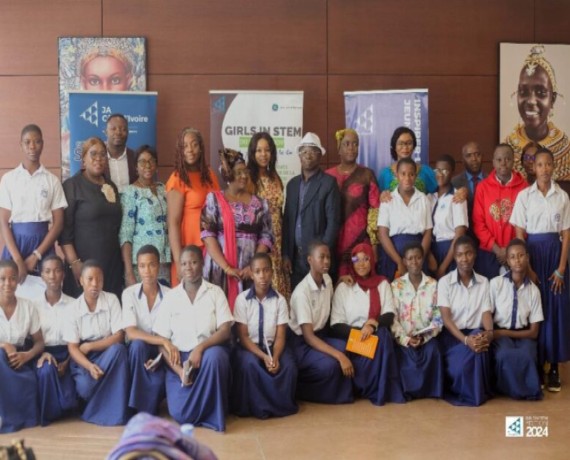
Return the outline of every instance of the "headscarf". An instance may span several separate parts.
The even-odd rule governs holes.
[[[350,266],[350,270],[351,276],[364,292],[370,291],[370,302],[368,318],[371,319],[378,320],[381,312],[381,304],[378,289],[379,284],[387,278],[376,273],[375,268],[375,260],[373,248],[367,243],[359,243],[351,250],[351,255],[353,262]],[[358,253],[364,253],[370,258],[371,268],[369,275],[365,278],[358,275],[354,268],[354,259]]]
[[[359,138],[358,134],[354,129],[350,128],[347,128],[336,131],[335,136],[335,138],[337,142],[337,149],[341,149],[340,148],[342,141],[347,133],[352,133],[358,140]]]

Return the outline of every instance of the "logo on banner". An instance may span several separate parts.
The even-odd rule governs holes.
[[[355,123],[355,127],[357,132],[362,135],[368,135],[373,134],[374,128],[374,111],[372,104],[362,112],[357,119]]]
[[[214,112],[223,113],[225,113],[226,109],[226,101],[225,96],[223,96],[213,101],[212,107]]]
[[[278,111],[279,107],[279,105],[275,103],[272,106],[272,110],[274,111]]]
[[[80,115],[81,118],[93,125],[97,127],[98,127],[98,120],[99,116],[98,111],[98,102],[96,101],[82,113]]]
[[[522,416],[506,416],[505,421],[506,437],[524,437],[524,422]]]

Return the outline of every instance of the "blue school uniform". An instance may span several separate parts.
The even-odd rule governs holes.
[[[379,227],[385,227],[389,229],[389,235],[396,250],[402,257],[406,245],[411,242],[421,242],[425,231],[430,230],[433,226],[431,212],[431,204],[427,196],[423,193],[416,189],[407,206],[397,188],[392,193],[392,200],[380,205],[377,223]],[[383,250],[380,257],[379,264],[379,274],[386,276],[391,282],[394,278],[397,270],[397,266],[387,254]]]
[[[568,269],[564,273],[562,292],[556,295],[551,289],[552,284],[549,278],[559,266],[562,249],[562,244],[560,238],[560,232],[570,229],[570,200],[567,193],[558,186],[553,180],[549,189],[545,196],[539,191],[536,183],[520,192],[515,203],[510,223],[524,229],[528,233],[527,246],[531,264],[540,281],[539,287],[541,295],[544,320],[541,324],[538,340],[538,354],[539,364],[543,365],[546,361],[550,363],[558,363],[570,360],[570,310],[569,306],[570,288],[570,279]]]
[[[297,369],[291,352],[286,346],[279,358],[280,369],[275,375],[268,372],[263,361],[248,350],[238,345],[233,349],[233,379],[231,403],[231,411],[241,417],[253,416],[262,419],[286,416],[296,413],[298,409],[295,399],[297,376]],[[260,349],[266,353],[266,343],[270,348],[269,352],[273,354],[273,346],[278,325],[287,325],[289,317],[287,304],[285,298],[271,288],[264,299],[260,302],[255,295],[255,288],[252,287],[237,297],[234,310],[234,317],[236,322],[247,325],[250,338]]]
[[[36,369],[38,379],[40,410],[40,424],[44,426],[63,417],[66,413],[70,412],[77,407],[77,396],[73,379],[71,375],[69,364],[63,376],[59,375],[57,366],[45,361],[41,367]],[[44,294],[34,300],[34,305],[38,312],[45,345],[45,352],[50,353],[60,364],[69,358],[68,348],[63,338],[63,329],[69,312],[69,308],[74,299],[62,293],[59,301],[52,306],[47,301]]]
[[[32,359],[19,369],[15,370],[11,367],[6,352],[2,349],[0,353],[0,379],[1,383],[0,398],[0,417],[2,421],[0,425],[0,433],[9,433],[38,425],[38,390],[37,379]],[[0,307],[0,343],[8,343],[14,345],[18,351],[24,351],[24,343],[27,337],[40,331],[39,317],[31,302],[25,299],[18,298],[16,309],[9,321],[5,315],[4,310]]]
[[[328,274],[324,274],[322,286],[317,286],[310,272],[296,287],[291,298],[291,317],[289,323],[288,337],[298,370],[297,395],[299,399],[315,402],[334,404],[351,403],[354,399],[351,379],[344,377],[338,361],[329,355],[319,351],[307,344],[303,336],[301,324],[312,324],[315,335],[331,346],[344,353],[346,344],[342,340],[326,337],[325,328],[329,318],[333,290],[332,280]]]
[[[128,407],[138,412],[147,412],[153,414],[157,413],[159,405],[165,396],[165,374],[166,370],[164,362],[166,355],[155,369],[150,371],[145,368],[145,364],[148,360],[156,358],[159,353],[158,347],[140,340],[133,340],[128,345],[128,357],[131,383]],[[153,306],[149,311],[147,299],[144,293],[142,283],[138,283],[125,289],[122,295],[123,321],[123,328],[134,327],[152,335],[152,326],[158,314],[163,298],[170,289],[158,284],[158,293]]]
[[[219,431],[225,431],[225,417],[228,411],[231,376],[230,354],[229,347],[222,345],[208,347],[203,353],[200,368],[193,372],[193,384],[181,387],[181,377],[169,368],[166,372],[166,394],[169,414],[179,423],[190,423],[196,426],[202,426]],[[153,326],[153,332],[168,339],[180,350],[181,362],[185,362],[194,348],[211,336],[224,324],[234,322],[224,292],[217,286],[203,280],[194,300],[190,301],[182,283],[166,294]]]
[[[538,400],[542,398],[541,383],[538,371],[537,354],[537,340],[526,338],[497,337],[492,343],[492,350],[493,366],[495,374],[495,387],[497,391],[514,399]],[[494,318],[495,328],[502,329],[520,330],[528,328],[530,323],[542,322],[543,318],[541,304],[540,291],[530,280],[525,279],[522,285],[517,289],[512,280],[511,271],[504,275],[492,279],[490,283],[491,300],[494,308]]]
[[[405,399],[403,394],[392,337],[388,329],[382,327],[377,330],[376,334],[380,340],[373,359],[353,353],[348,354],[349,358],[353,364],[355,372],[353,380],[354,387],[358,395],[368,399],[375,405],[381,406],[388,402],[404,403]],[[334,294],[330,325],[342,324],[361,329],[369,318],[370,302],[370,291],[364,291],[357,283],[351,286],[340,282]],[[384,280],[377,286],[381,307],[381,314],[394,313],[394,303],[391,289],[389,283]]]
[[[444,398],[453,405],[466,406],[479,406],[492,396],[490,357],[488,352],[476,353],[452,335],[445,327],[438,338],[443,356],[445,377],[444,388]],[[439,280],[437,303],[441,308],[445,307],[450,308],[453,321],[458,329],[465,335],[475,335],[483,331],[480,328],[483,312],[492,311],[489,294],[489,281],[484,277],[474,272],[471,281],[467,287],[460,281],[458,271],[454,270]]]
[[[73,361],[70,364],[72,376],[75,382],[76,390],[84,405],[81,417],[85,421],[103,426],[124,425],[128,418],[127,402],[130,385],[127,351],[123,343],[115,343],[103,351],[91,352],[87,354],[87,359],[101,368],[105,374],[97,380],[93,379],[88,370]],[[86,303],[83,294],[70,305],[70,317],[65,327],[63,337],[66,342],[77,344],[101,340],[121,330],[122,326],[121,313],[119,301],[115,295],[107,292],[100,292],[95,311],[91,312]]]

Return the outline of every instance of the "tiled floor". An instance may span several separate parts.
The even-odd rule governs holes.
[[[546,393],[543,402],[518,402],[499,397],[478,408],[466,408],[454,407],[442,401],[424,400],[401,405],[390,404],[383,407],[375,407],[367,401],[359,401],[352,405],[332,406],[302,403],[298,414],[287,418],[267,420],[228,418],[227,431],[223,434],[200,428],[196,429],[196,438],[212,447],[221,459],[273,460],[290,459],[432,459],[447,460],[458,459],[477,460],[510,459],[520,460],[541,458],[551,460],[570,459],[570,365],[561,366],[564,389],[558,394]],[[103,459],[119,438],[123,428],[102,428],[74,420],[60,422],[48,427],[30,429],[9,435],[0,435],[0,444],[7,444],[13,437],[25,438],[27,444],[35,449],[38,460],[83,459]],[[506,438],[505,433],[505,416],[548,417],[548,438]]]

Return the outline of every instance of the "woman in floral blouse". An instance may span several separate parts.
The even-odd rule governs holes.
[[[407,399],[428,398],[440,398],[443,394],[443,365],[437,342],[433,338],[441,332],[442,321],[439,309],[436,305],[437,281],[421,272],[424,259],[424,252],[420,242],[413,242],[404,247],[403,262],[407,270],[406,274],[394,280],[391,285],[394,298],[395,319],[391,328],[397,343],[396,350],[404,394]]]

